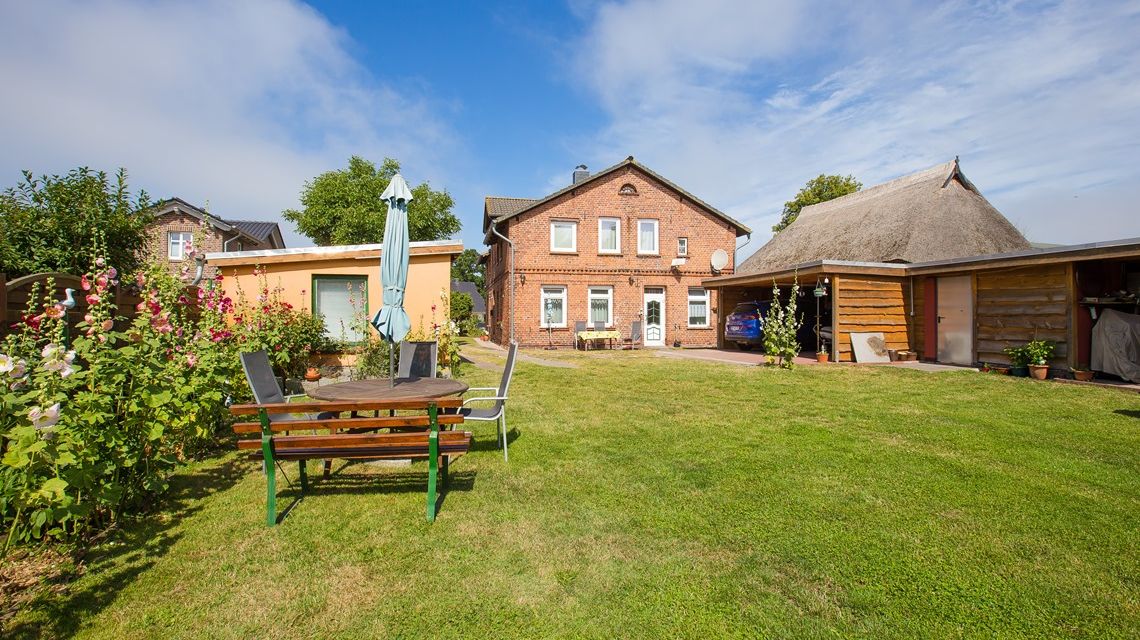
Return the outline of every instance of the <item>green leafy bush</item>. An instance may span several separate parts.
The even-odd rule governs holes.
[[[1038,340],[1036,339],[1026,344],[1023,348],[1029,364],[1046,365],[1053,358],[1056,348],[1056,343],[1049,340]]]
[[[797,302],[799,290],[798,279],[791,286],[787,304],[781,303],[779,286],[773,280],[772,301],[767,317],[763,318],[763,339],[766,356],[770,364],[776,364],[790,370],[794,365],[794,359],[800,352],[797,336],[802,320],[797,314]]]

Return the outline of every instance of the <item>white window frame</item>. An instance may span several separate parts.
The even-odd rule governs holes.
[[[640,255],[660,255],[659,242],[659,221],[655,219],[639,219],[637,229],[637,253]],[[653,224],[654,240],[654,245],[652,249],[648,250],[642,246],[642,225],[648,223]]]
[[[600,217],[598,221],[598,253],[604,255],[617,255],[621,254],[621,219],[613,217]],[[613,222],[615,225],[615,249],[604,249],[602,245],[602,226],[604,222]]]
[[[540,328],[567,328],[568,309],[567,290],[566,286],[558,285],[543,285],[540,289],[540,308],[539,310]],[[561,301],[563,318],[561,323],[554,323],[548,324],[546,321],[546,301],[549,299],[557,299]]]
[[[193,233],[188,231],[168,231],[167,238],[168,259],[171,261],[182,261],[185,257],[185,246],[188,241],[192,247],[193,238]],[[174,239],[177,235],[179,239],[176,245]],[[173,251],[177,246],[177,252]]]
[[[678,237],[677,254],[680,257],[688,257],[688,237]]]
[[[606,301],[607,311],[606,327],[611,329],[614,325],[613,300],[613,286],[588,286],[587,307],[587,329],[593,329],[592,308],[594,300],[598,299]],[[599,292],[604,291],[604,293],[594,293]]]
[[[576,239],[577,235],[577,221],[569,220],[552,220],[550,227],[550,251],[553,253],[577,253]],[[555,228],[562,225],[568,225],[571,229],[571,238],[572,242],[570,248],[564,248],[556,247],[555,242]]]
[[[690,328],[708,328],[711,324],[711,306],[709,293],[708,289],[697,287],[689,287],[688,292],[686,311],[687,326]],[[705,309],[705,322],[702,324],[693,324],[691,321],[692,315],[688,307],[695,302],[703,302]],[[700,291],[700,294],[694,295],[694,291]]]

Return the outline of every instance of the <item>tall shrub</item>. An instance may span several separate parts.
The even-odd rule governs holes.
[[[793,282],[786,304],[781,302],[779,287],[773,279],[772,301],[767,317],[763,318],[763,338],[766,355],[770,364],[776,364],[790,370],[794,365],[794,358],[799,354],[800,348],[797,337],[802,320],[797,311],[797,301],[799,289],[798,279]]]

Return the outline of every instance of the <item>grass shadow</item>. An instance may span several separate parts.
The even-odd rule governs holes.
[[[483,452],[490,451],[501,451],[502,447],[499,439],[496,433],[494,438],[483,438],[477,439],[473,438],[470,446],[470,450]],[[510,428],[507,432],[507,441],[508,447],[522,435],[518,429]]]
[[[1131,417],[1140,419],[1140,410],[1118,409],[1113,412],[1119,415]]]
[[[180,523],[202,509],[200,501],[207,496],[227,489],[238,483],[252,468],[248,460],[234,458],[210,467],[172,477],[170,488],[156,504],[153,513],[126,522],[106,540],[88,550],[83,558],[85,579],[78,580],[76,585],[38,597],[23,607],[21,614],[2,634],[6,639],[63,638],[75,635],[84,621],[89,620],[113,601],[123,589],[170,550],[183,534],[172,530]]]
[[[277,523],[281,524],[290,512],[305,499],[329,495],[356,495],[386,493],[422,493],[426,495],[428,478],[426,470],[409,469],[405,471],[378,473],[346,473],[344,471],[360,463],[347,463],[334,470],[329,476],[310,478],[308,489],[302,495],[299,485],[295,483],[278,494],[278,499],[292,499],[288,506],[277,515]],[[441,483],[436,505],[437,513],[441,509],[447,495],[453,491],[470,492],[475,488],[476,470],[457,471],[453,469],[448,472],[448,480],[446,484]]]

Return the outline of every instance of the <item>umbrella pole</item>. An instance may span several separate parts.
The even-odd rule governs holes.
[[[394,358],[393,343],[391,339],[389,341],[389,371],[390,387],[394,387],[394,377],[393,366]]]

